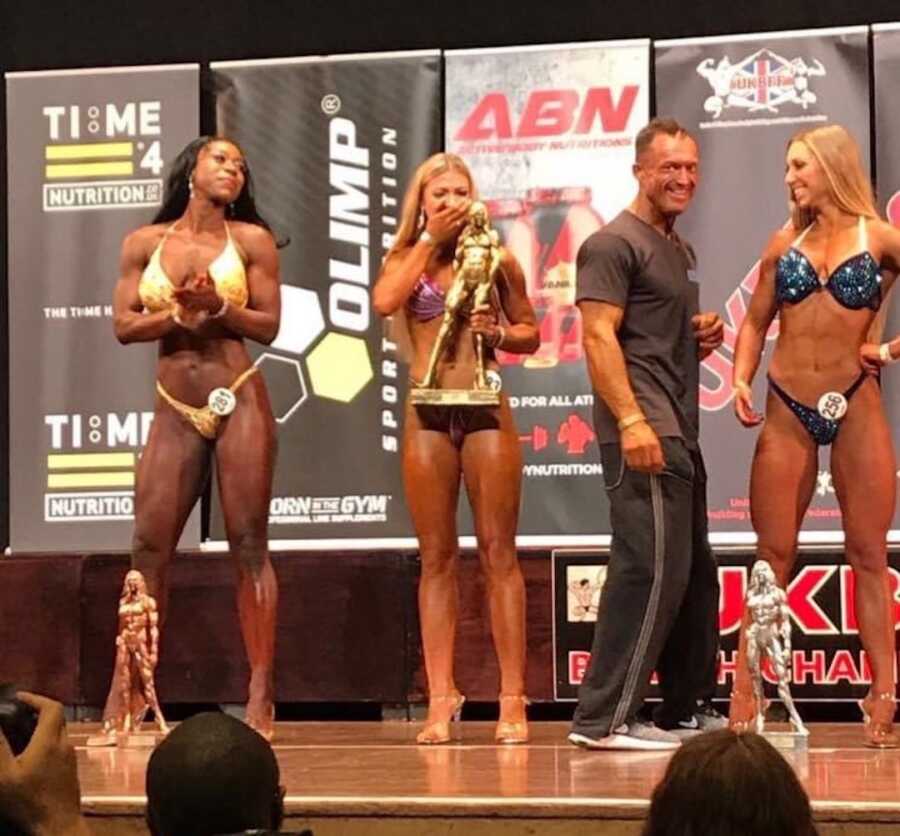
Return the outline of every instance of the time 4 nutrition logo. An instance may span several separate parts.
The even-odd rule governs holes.
[[[161,203],[163,184],[160,175],[164,166],[161,150],[161,103],[156,101],[113,102],[84,105],[50,105],[42,108],[47,131],[44,149],[43,189],[43,211],[50,212],[107,209],[121,207],[152,207]]]
[[[714,92],[704,100],[703,108],[715,121],[711,123],[701,123],[701,127],[722,126],[732,123],[716,121],[729,111],[757,118],[753,121],[764,121],[777,115],[785,105],[795,105],[806,111],[817,102],[817,96],[811,89],[811,79],[826,75],[826,69],[819,60],[813,58],[809,64],[803,57],[787,59],[768,48],[762,48],[733,63],[726,54],[718,60],[710,57],[703,59],[696,68],[696,72],[708,82]],[[824,120],[824,115],[812,118]],[[782,118],[778,122],[789,121]]]

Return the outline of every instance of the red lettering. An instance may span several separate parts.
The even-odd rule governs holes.
[[[573,90],[547,90],[533,92],[529,97],[517,131],[517,137],[550,136],[567,133],[571,129],[578,100],[578,94]]]
[[[583,134],[590,132],[596,117],[599,115],[602,132],[620,132],[625,130],[640,88],[636,85],[624,85],[617,104],[613,105],[610,87],[592,88],[588,90],[575,131],[576,133]]]
[[[856,580],[855,575],[851,567],[845,565],[840,567],[841,606],[842,633],[847,634],[858,634],[858,625],[856,609]],[[892,567],[888,567],[889,587],[895,632],[900,626],[900,573]]]
[[[837,629],[813,598],[836,570],[837,566],[805,566],[789,585],[786,593],[790,610],[799,627],[807,634],[833,635],[838,633]]]
[[[740,628],[743,615],[746,590],[746,570],[742,567],[721,567],[719,571],[720,589],[719,616],[719,626],[720,634],[724,635],[734,632]]]
[[[570,651],[569,656],[569,684],[576,685],[580,684],[586,672],[590,659],[590,653],[583,651]]]
[[[491,92],[484,96],[467,118],[454,137],[458,141],[471,141],[482,140],[494,137],[505,138],[511,138],[512,132],[508,104],[505,94],[498,92]]]
[[[624,85],[616,102],[609,87],[590,88],[585,92],[583,104],[579,113],[580,92],[573,89],[535,90],[529,95],[515,134],[519,138],[563,135],[573,130],[580,135],[593,131],[598,118],[602,132],[622,132],[626,129],[639,92],[638,85]],[[455,134],[454,139],[461,142],[472,142],[490,139],[511,139],[513,135],[509,104],[505,93],[495,91],[486,94],[477,104]]]
[[[815,684],[821,684],[825,677],[825,650],[817,649],[808,654],[798,650],[792,653],[793,681],[798,684],[805,684],[808,678]]]
[[[731,382],[733,363],[722,354],[720,350],[716,350],[703,360],[702,366],[711,373],[717,382],[715,387],[711,388],[701,383],[699,389],[699,400],[701,409],[708,411],[716,411],[722,409],[730,402],[733,392]]]
[[[849,650],[843,649],[836,652],[828,671],[825,682],[828,684],[836,684],[839,680],[843,679],[852,684],[857,684],[861,681],[860,673],[853,658]]]

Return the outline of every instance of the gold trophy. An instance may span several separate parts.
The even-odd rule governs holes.
[[[476,361],[474,385],[471,389],[442,389],[437,386],[437,369],[441,358],[459,330],[461,323],[473,308],[488,304],[502,255],[498,234],[491,228],[486,205],[476,200],[469,208],[468,219],[459,236],[453,260],[454,278],[446,296],[444,313],[439,332],[430,356],[427,372],[421,384],[410,391],[410,402],[417,405],[470,406],[479,405],[494,406],[500,403],[500,390],[489,382],[484,363],[484,338],[482,334],[474,334]]]

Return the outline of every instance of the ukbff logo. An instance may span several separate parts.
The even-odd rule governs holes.
[[[710,85],[713,92],[704,102],[703,109],[717,121],[728,110],[763,116],[777,114],[784,105],[797,105],[805,111],[817,102],[817,97],[811,89],[811,79],[826,75],[825,67],[816,58],[809,63],[802,57],[787,59],[767,48],[762,48],[733,64],[726,54],[717,61],[713,58],[705,58],[695,69]]]

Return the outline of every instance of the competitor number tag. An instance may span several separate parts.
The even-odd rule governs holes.
[[[847,400],[843,394],[835,391],[831,391],[822,395],[819,400],[817,405],[817,409],[820,415],[824,418],[836,421],[841,419],[846,413],[848,406]]]
[[[236,397],[230,389],[222,387],[218,387],[209,393],[208,402],[208,408],[215,414],[222,417],[226,416],[233,412],[236,406]]]

